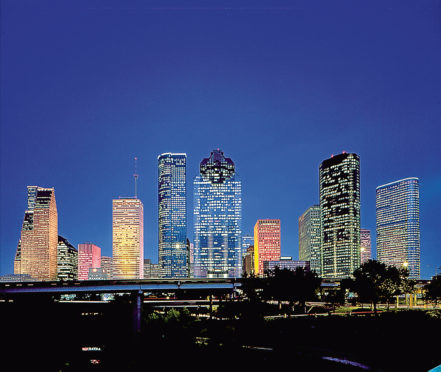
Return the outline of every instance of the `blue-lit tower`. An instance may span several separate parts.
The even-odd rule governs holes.
[[[166,278],[185,278],[189,276],[187,240],[186,205],[186,154],[172,153],[165,153],[158,156],[158,218],[159,252],[159,264],[161,277]]]
[[[376,234],[377,254],[378,260],[392,266],[408,268],[410,278],[415,279],[420,279],[420,234],[419,211],[419,178],[411,177],[376,187]]]
[[[203,159],[200,165],[200,175],[195,177],[194,182],[194,277],[223,278],[240,277],[242,272],[241,235],[241,221],[242,209],[241,182],[235,174],[235,165],[231,159],[225,157],[222,151],[218,149],[212,151],[210,157]]]

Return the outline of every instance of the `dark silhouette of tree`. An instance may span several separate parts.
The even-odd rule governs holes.
[[[301,309],[305,312],[305,307],[306,301],[315,300],[321,281],[315,272],[305,270],[301,267],[297,267],[295,271],[287,269],[279,269],[277,266],[276,269],[269,273],[268,285],[264,290],[264,297],[267,299],[271,299],[279,302],[279,308],[282,301],[289,302],[289,314],[294,304],[298,304]]]
[[[441,298],[441,274],[438,274],[431,279],[430,283],[429,283],[425,285],[426,295],[426,299],[434,302],[434,306],[436,306],[439,300],[440,302]]]
[[[394,296],[404,293],[412,293],[415,283],[413,280],[408,279],[409,273],[407,269],[403,268],[399,269],[394,266],[390,266],[375,260],[369,260],[354,271],[350,289],[357,294],[360,302],[369,302],[373,304],[375,315],[377,312],[377,305],[381,300],[386,301],[388,311],[391,300]]]

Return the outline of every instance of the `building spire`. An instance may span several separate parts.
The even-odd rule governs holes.
[[[135,192],[134,197],[137,198],[137,183],[139,175],[137,172],[137,161],[138,159],[135,155],[134,160],[134,175],[133,173],[134,180]]]

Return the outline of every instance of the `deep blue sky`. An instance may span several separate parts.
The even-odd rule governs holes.
[[[358,153],[361,159],[361,181],[362,227],[375,231],[375,186],[407,177],[420,177],[421,265],[423,278],[429,278],[441,264],[441,4],[439,0],[310,1],[106,1],[40,1],[1,0],[1,137],[0,274],[13,273],[13,260],[26,204],[26,185],[55,187],[59,219],[59,232],[75,245],[89,240],[101,246],[103,255],[111,255],[111,199],[133,194],[133,157],[138,155],[139,195],[144,204],[145,256],[157,262],[157,155],[163,152],[187,152],[189,234],[192,238],[192,181],[201,160],[219,146],[235,163],[243,184],[243,233],[251,233],[257,218],[280,218],[282,222],[282,254],[298,258],[298,217],[312,204],[318,203],[318,164],[343,150]]]

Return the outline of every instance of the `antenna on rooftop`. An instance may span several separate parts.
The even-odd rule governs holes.
[[[134,173],[133,175],[135,183],[135,198],[137,198],[137,181],[139,176],[137,172],[137,161],[138,159],[135,155],[134,160]]]

